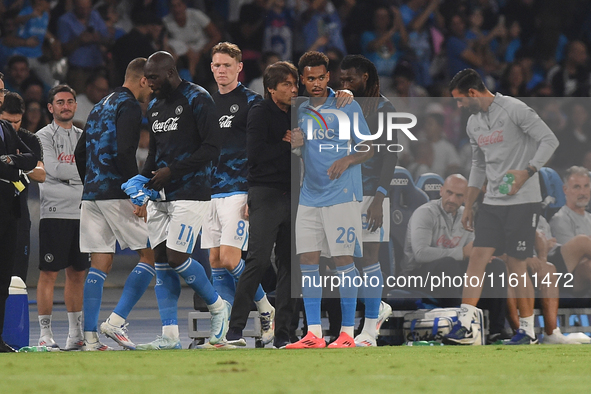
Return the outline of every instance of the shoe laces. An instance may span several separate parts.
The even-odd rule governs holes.
[[[269,312],[264,312],[260,314],[261,327],[263,331],[267,331],[271,329],[271,322],[272,324],[270,317],[271,317],[271,313]]]

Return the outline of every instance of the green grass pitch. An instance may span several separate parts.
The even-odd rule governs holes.
[[[22,393],[163,393],[167,394],[190,393],[410,393],[418,392],[433,393],[579,393],[588,392],[591,385],[591,346],[539,346],[424,347],[388,347],[347,349],[285,350],[259,349],[153,351],[149,352],[129,351],[0,354],[0,394]]]

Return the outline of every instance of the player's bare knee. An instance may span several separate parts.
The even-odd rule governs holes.
[[[166,254],[167,260],[169,264],[172,268],[175,268],[183,264],[190,256],[188,253],[184,253],[180,252],[170,249],[166,248]]]
[[[332,258],[336,266],[339,267],[345,266],[353,263],[353,257],[351,256],[336,256]]]
[[[146,249],[141,249],[137,251],[137,252],[139,256],[139,261],[143,263],[147,264],[153,267],[154,267],[155,261],[155,255],[154,251],[150,248],[144,248]]]

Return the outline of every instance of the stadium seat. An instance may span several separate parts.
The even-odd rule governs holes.
[[[392,262],[391,271],[387,274],[392,275],[396,274],[396,261],[401,261],[404,253],[404,246],[408,222],[412,214],[418,207],[427,202],[429,198],[426,193],[415,185],[409,171],[403,167],[397,166],[390,184],[390,216],[391,214],[390,240],[391,248],[394,252],[394,258]]]
[[[563,183],[561,178],[554,169],[547,167],[542,167],[539,172],[541,193],[542,195],[542,214],[549,222],[552,217],[562,206],[566,204],[566,200],[563,189]]]
[[[440,199],[440,190],[445,180],[439,175],[435,173],[425,173],[419,177],[416,183],[416,186],[425,192],[428,196],[430,200]]]

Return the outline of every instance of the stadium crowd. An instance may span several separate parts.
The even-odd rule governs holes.
[[[218,104],[224,90],[223,76],[216,74],[215,67],[239,64],[237,81],[253,90],[243,93],[248,107],[265,98],[280,104],[279,80],[274,80],[276,89],[264,90],[265,70],[284,61],[297,63],[311,53],[324,53],[329,61],[325,68],[331,74],[322,95],[342,97],[344,84],[342,61],[352,54],[363,54],[375,67],[382,96],[389,97],[399,111],[407,103],[425,103],[414,109],[420,120],[416,130],[417,142],[400,141],[406,149],[398,155],[398,165],[407,168],[414,180],[426,173],[469,178],[473,154],[464,125],[468,115],[457,109],[453,100],[429,100],[452,96],[448,83],[461,70],[473,68],[489,91],[526,99],[561,143],[545,164],[566,175],[567,190],[574,176],[588,193],[589,183],[579,179],[584,168],[591,171],[591,107],[587,98],[591,96],[591,62],[587,53],[591,40],[591,4],[585,1],[517,0],[265,0],[229,0],[225,1],[189,0],[14,0],[1,3],[0,67],[4,70],[2,94],[14,101],[9,91],[23,98],[4,112],[23,116],[21,127],[40,136],[47,171],[60,170],[45,153],[46,146],[54,143],[46,130],[56,123],[63,130],[89,131],[88,119],[96,104],[127,86],[141,106],[142,117],[137,119],[138,147],[135,157],[141,174],[147,177],[168,159],[150,157],[150,131],[155,127],[148,113],[148,100],[130,87],[130,66],[137,58],[147,58],[154,70],[152,80],[162,78],[175,88],[190,81],[206,88]],[[240,257],[244,244],[225,249],[213,237],[208,247],[215,249],[213,289],[196,282],[194,289],[208,301],[208,308],[225,319],[230,317],[221,300],[227,302],[223,280],[235,287],[231,292],[244,292],[257,303],[263,327],[268,331],[275,314],[261,289],[236,286],[243,271],[256,278],[251,263],[259,258],[263,269],[271,249],[243,261]],[[96,336],[86,337],[86,332],[97,332],[97,322],[81,327],[82,293],[87,307],[98,313],[100,294],[74,276],[89,267],[81,265],[71,271],[70,333],[66,347],[105,350]],[[165,271],[178,272],[191,286],[201,274],[190,257],[193,241],[188,249],[171,251],[169,243],[151,259],[140,252],[147,276],[142,281],[143,290],[153,276]],[[178,330],[175,317],[163,320],[163,337],[145,348],[177,348]],[[562,271],[581,271],[584,286],[589,265],[582,255],[564,257]],[[51,308],[45,308],[39,318],[43,333],[39,344],[56,345],[51,338]],[[239,312],[232,311],[228,341],[235,344],[242,339]],[[99,328],[124,347],[135,348],[124,330]],[[158,190],[172,178],[171,170],[156,175],[147,184]],[[66,180],[69,188],[82,191],[83,174],[71,173]],[[110,266],[94,262],[90,272],[104,281]],[[54,279],[40,278],[46,299],[52,300]],[[134,303],[129,300],[113,324],[124,328],[126,314]],[[73,98],[76,107],[71,119],[60,119],[61,112]],[[384,306],[377,302],[374,314],[365,318],[380,325]],[[283,337],[274,339],[278,348],[290,343],[285,314]],[[300,65],[296,76],[324,64],[323,60]],[[239,45],[241,55],[218,46],[224,41]],[[299,94],[312,95],[313,87],[300,80]],[[202,127],[212,120],[197,112],[193,121]],[[216,284],[215,269],[227,271],[229,276]],[[71,144],[71,163],[77,140],[68,133],[66,145]],[[347,270],[352,261],[335,262],[337,271]],[[170,63],[177,74],[163,76],[164,65]],[[224,338],[212,334],[210,345],[224,344]],[[377,333],[374,329],[364,343],[374,346]],[[168,93],[164,86],[155,96],[164,102]],[[580,208],[567,194],[567,206],[574,211]],[[291,132],[281,136],[280,141],[293,143]],[[243,190],[220,190],[220,195],[228,193],[247,193]],[[204,133],[199,143],[207,146],[209,137]],[[349,315],[345,332],[352,338]],[[154,81],[148,83],[155,94],[158,86]],[[231,58],[229,62],[219,60],[220,54]],[[92,255],[106,252],[87,248]],[[271,235],[285,241],[280,231]],[[159,266],[167,257],[170,267]],[[151,56],[159,50],[168,55]],[[570,238],[558,241],[565,247]],[[229,330],[224,322],[219,331]],[[547,230],[545,240],[553,239]],[[87,298],[95,303],[87,306]]]

